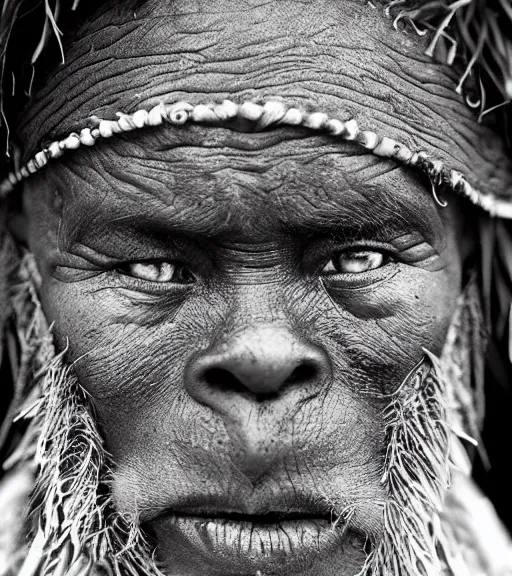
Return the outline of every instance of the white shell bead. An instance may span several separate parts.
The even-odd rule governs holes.
[[[113,134],[113,132],[111,124],[109,121],[102,120],[99,124],[98,129],[101,136],[101,137],[106,138],[110,138]]]
[[[190,114],[192,120],[199,123],[204,122],[217,122],[218,118],[214,111],[210,107],[205,105],[199,104],[194,107]]]
[[[167,117],[170,122],[177,125],[181,125],[185,124],[188,120],[190,114],[194,108],[193,106],[185,102],[179,102],[166,108],[167,112]]]
[[[325,125],[328,119],[327,114],[319,112],[315,112],[306,116],[303,123],[307,127],[316,130],[322,129]]]
[[[228,120],[232,119],[236,117],[238,113],[238,105],[233,102],[229,100],[225,100],[220,104],[214,105],[214,111],[217,116],[220,120]]]
[[[335,136],[339,136],[345,132],[345,123],[337,119],[329,119],[326,123],[325,127],[329,132],[331,134]]]
[[[114,134],[124,132],[123,128],[120,126],[118,121],[109,121],[112,130]]]
[[[95,140],[93,137],[89,128],[84,128],[80,133],[80,142],[85,145],[87,146],[91,146],[95,144]]]
[[[161,103],[151,109],[148,115],[148,125],[153,126],[157,126],[162,124],[165,116],[166,119],[166,110],[164,105],[165,104]]]
[[[354,140],[357,136],[359,132],[359,128],[357,123],[355,119],[351,119],[346,122],[345,123],[345,133],[344,138],[347,140]]]
[[[26,166],[22,166],[20,170],[20,173],[23,178],[28,178],[30,174],[27,167]]]
[[[463,177],[461,173],[455,170],[451,170],[450,173],[450,184],[454,189],[458,186],[460,182]]]
[[[385,136],[381,140],[377,147],[373,151],[373,153],[379,156],[384,157],[393,157],[395,153],[398,146],[398,143],[394,140]]]
[[[63,151],[60,146],[60,143],[55,141],[56,142],[53,142],[49,145],[48,150],[50,155],[52,159],[58,158],[63,155]]]
[[[137,128],[142,128],[147,125],[148,121],[149,113],[145,110],[138,110],[133,114],[132,118],[133,122]]]
[[[47,163],[48,161],[46,153],[43,151],[39,151],[35,156],[34,160],[37,167],[40,168],[44,167]]]
[[[303,116],[302,111],[296,108],[289,108],[283,117],[280,121],[280,123],[290,125],[300,125],[303,120]]]
[[[34,162],[34,160],[29,160],[26,166],[29,172],[29,173],[33,174],[37,172],[37,168]]]
[[[10,183],[14,186],[16,185],[18,181],[15,174],[11,172],[8,175],[8,179]]]
[[[178,125],[182,125],[186,123],[189,117],[188,112],[182,109],[180,110],[176,110],[169,114],[169,121],[173,124]]]
[[[410,161],[413,155],[412,151],[410,149],[403,145],[401,145],[399,149],[395,152],[394,157],[397,160],[406,164],[408,164]]]
[[[117,114],[119,118],[117,122],[117,124],[121,130],[122,131],[129,131],[133,130],[137,127],[136,126],[131,116],[121,113],[118,112]],[[115,128],[113,125],[113,129],[115,133]]]
[[[285,116],[287,108],[282,102],[278,101],[269,101],[264,104],[263,109],[263,113],[259,119],[259,123],[261,127],[265,127],[271,125],[280,121]]]
[[[255,121],[259,120],[263,113],[263,107],[259,105],[255,104],[251,102],[244,102],[239,108],[238,112],[239,116],[248,120]]]
[[[77,149],[80,145],[80,140],[79,136],[75,133],[72,133],[66,138],[62,141],[63,144],[65,149]]]
[[[379,142],[379,136],[375,132],[369,131],[362,131],[358,137],[359,141],[366,149],[370,150],[374,150],[377,146]]]

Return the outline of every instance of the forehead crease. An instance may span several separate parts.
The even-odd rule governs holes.
[[[355,187],[349,184],[342,186],[335,192],[327,193],[325,188],[318,184],[307,189],[287,192],[289,196],[293,198],[293,202],[281,201],[281,220],[286,228],[297,231],[345,234],[356,237],[370,232],[387,234],[391,231],[417,230],[421,232],[425,238],[431,238],[440,231],[440,222],[435,207],[422,188],[418,186],[407,194],[391,188],[389,183],[378,183]]]
[[[312,147],[309,141],[282,142],[260,152],[254,160],[259,170],[246,170],[243,164],[255,154],[231,148],[209,149],[186,146],[186,156],[178,146],[157,153],[158,160],[149,152],[151,139],[148,135],[148,145],[141,148],[147,152],[140,157],[125,156],[122,152],[131,149],[126,142],[117,142],[114,147],[84,153],[85,158],[94,159],[94,170],[85,163],[85,171],[78,169],[76,163],[67,163],[72,172],[80,175],[79,185],[70,192],[77,202],[77,208],[68,210],[73,225],[66,228],[78,233],[75,237],[109,228],[132,227],[156,231],[209,235],[220,235],[235,229],[237,225],[255,223],[265,214],[265,225],[293,230],[326,231],[363,227],[367,230],[393,221],[395,226],[414,225],[421,228],[435,213],[432,200],[418,181],[393,164],[365,154],[350,154],[350,146],[341,146],[337,149],[325,144]],[[294,155],[289,156],[285,153],[291,143]],[[70,181],[65,175],[60,182]]]
[[[221,30],[212,31],[207,25],[211,18],[219,19],[213,8],[192,17],[178,14],[183,5],[170,2],[156,3],[171,10],[166,14],[151,13],[153,2],[142,17],[97,31],[89,30],[87,38],[77,41],[68,53],[68,63],[59,70],[35,99],[24,118],[21,133],[28,149],[34,149],[42,135],[65,133],[92,113],[111,118],[116,110],[130,111],[155,104],[162,98],[185,99],[195,102],[236,95],[241,99],[277,95],[293,102],[318,107],[343,119],[354,116],[362,126],[399,139],[414,149],[426,148],[434,151],[455,168],[465,172],[470,166],[482,189],[494,187],[498,181],[507,184],[511,177],[499,143],[492,132],[477,123],[453,90],[452,73],[428,61],[411,40],[393,31],[388,22],[366,6],[322,0],[302,5],[289,0],[272,9],[278,15],[259,25],[252,12],[241,21],[250,28],[250,35],[240,32],[238,12],[228,0],[216,0],[219,7],[227,4],[232,13],[224,16]],[[66,98],[64,102],[55,93],[55,86]],[[199,2],[193,10],[205,10],[205,5]],[[298,10],[291,16],[289,12],[295,6]]]

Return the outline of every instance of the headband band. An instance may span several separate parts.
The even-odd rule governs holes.
[[[258,130],[273,126],[296,126],[322,132],[345,141],[354,141],[378,156],[393,159],[402,164],[416,168],[428,176],[432,184],[434,197],[442,205],[436,195],[436,187],[446,186],[493,216],[512,220],[512,200],[501,198],[491,193],[484,193],[474,188],[459,171],[446,167],[442,161],[430,158],[425,151],[413,152],[403,144],[369,130],[360,130],[355,120],[342,121],[321,112],[309,113],[294,107],[288,106],[279,100],[270,100],[263,104],[258,104],[248,101],[238,104],[226,99],[222,103],[192,105],[186,102],[169,104],[161,103],[149,110],[141,109],[132,114],[117,113],[118,120],[105,120],[94,117],[88,119],[89,127],[82,129],[80,133],[72,133],[62,140],[55,141],[34,155],[25,165],[11,173],[0,184],[0,198],[6,197],[19,182],[42,169],[50,159],[60,158],[67,150],[77,149],[81,146],[93,146],[100,138],[108,138],[120,133],[167,123],[178,126],[191,122],[202,124],[222,125],[238,118],[253,122]]]

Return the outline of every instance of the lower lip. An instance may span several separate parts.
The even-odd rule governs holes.
[[[337,526],[325,519],[303,519],[285,520],[274,523],[265,523],[217,518],[212,518],[172,515],[157,521],[157,532],[170,544],[169,539],[188,549],[190,554],[199,554],[203,559],[223,567],[226,573],[239,573],[240,568],[257,571],[261,570],[264,574],[266,569],[281,565],[285,560],[288,567],[292,563],[299,562],[303,564],[310,561],[314,562],[316,557],[341,546],[344,538],[343,526]]]

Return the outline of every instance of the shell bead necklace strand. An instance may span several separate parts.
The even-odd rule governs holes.
[[[272,126],[296,126],[322,132],[345,141],[354,141],[378,156],[393,159],[399,163],[419,169],[430,178],[436,201],[443,205],[436,196],[436,188],[444,184],[493,216],[512,219],[512,201],[498,197],[490,193],[484,193],[474,188],[459,171],[446,167],[442,161],[430,158],[425,151],[413,152],[403,144],[369,130],[361,130],[355,120],[342,121],[321,112],[308,113],[298,108],[288,106],[280,100],[269,100],[262,105],[249,101],[238,104],[229,100],[218,103],[192,105],[186,102],[178,102],[170,104],[161,103],[149,110],[141,109],[132,114],[117,112],[118,120],[106,120],[93,117],[89,119],[90,126],[83,129],[78,133],[73,132],[64,139],[53,142],[33,156],[24,166],[10,173],[0,185],[0,198],[8,196],[19,182],[42,169],[52,159],[60,158],[67,150],[73,150],[83,146],[93,146],[100,138],[110,138],[116,134],[159,125],[166,123],[178,126],[191,122],[202,124],[221,125],[238,118],[253,122],[259,130]]]

